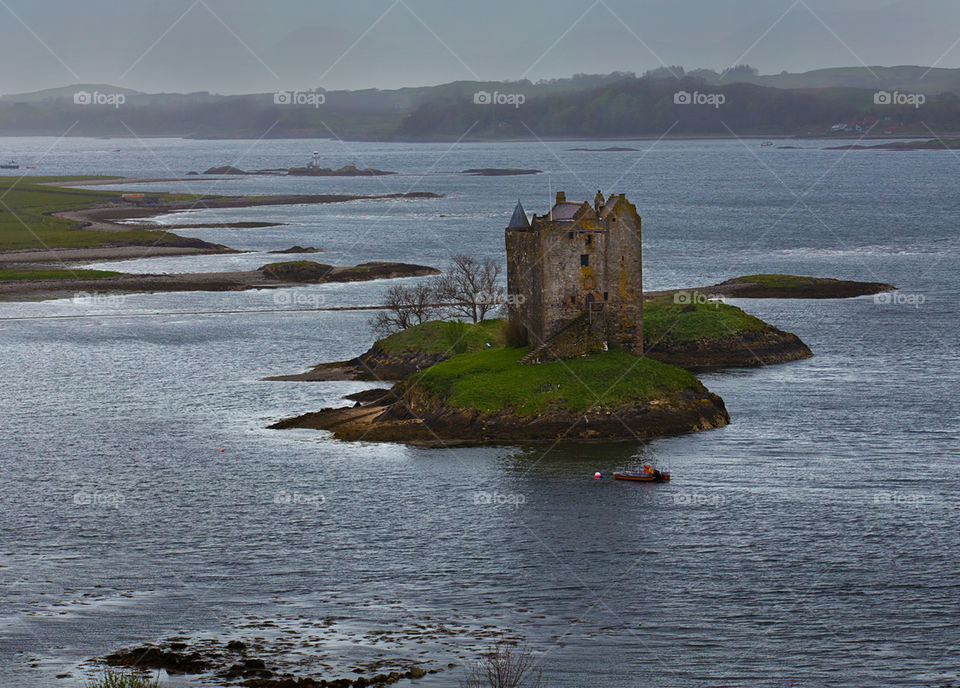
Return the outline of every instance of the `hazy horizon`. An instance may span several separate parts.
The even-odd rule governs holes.
[[[306,0],[289,0],[267,7],[252,0],[176,0],[161,4],[133,0],[117,8],[104,0],[89,0],[81,5],[67,0],[49,0],[39,7],[24,0],[0,1],[0,55],[18,67],[0,73],[0,94],[23,93],[81,83],[103,83],[146,92],[212,92],[226,95],[297,88],[351,89],[417,87],[463,80],[537,80],[567,77],[577,73],[642,72],[666,65],[722,70],[737,63],[749,63],[765,74],[807,71],[829,67],[918,65],[951,68],[960,66],[960,4],[944,0],[726,0],[714,3],[691,0],[628,2],[624,0],[558,0],[545,9],[540,3],[493,0],[481,6],[457,6],[437,0],[368,0],[319,6]]]

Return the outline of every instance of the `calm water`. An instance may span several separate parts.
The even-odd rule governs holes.
[[[877,153],[769,149],[732,142],[638,142],[639,153],[570,153],[576,143],[421,145],[286,141],[228,142],[0,139],[0,151],[43,174],[86,173],[169,176],[225,163],[250,168],[298,165],[319,149],[326,165],[358,164],[401,172],[384,179],[239,178],[141,187],[226,193],[436,191],[444,199],[228,210],[164,218],[164,222],[259,219],[286,223],[269,229],[183,231],[251,253],[103,264],[128,271],[165,272],[256,267],[269,259],[262,252],[302,244],[328,249],[319,260],[340,264],[383,259],[442,265],[453,251],[502,257],[503,228],[518,196],[530,212],[545,212],[551,187],[586,200],[597,191],[628,193],[644,218],[645,280],[650,289],[710,283],[750,272],[785,272],[893,282],[901,290],[890,304],[867,298],[832,301],[743,301],[736,304],[803,339],[817,355],[806,362],[702,376],[706,385],[724,398],[733,421],[726,429],[638,445],[426,449],[334,442],[318,432],[265,430],[277,418],[333,405],[366,383],[269,383],[259,379],[358,354],[372,341],[366,312],[215,312],[376,303],[387,283],[313,286],[276,292],[156,294],[95,301],[0,304],[0,507],[0,686],[81,685],[85,658],[174,634],[241,637],[250,618],[298,631],[327,616],[339,619],[325,643],[330,677],[348,674],[351,663],[382,653],[440,667],[475,656],[487,625],[524,638],[541,655],[549,686],[938,685],[960,682],[958,495],[958,369],[960,160],[949,152]],[[676,478],[670,485],[640,486],[591,479],[641,457],[668,464]],[[551,176],[470,179],[452,173],[470,167],[537,167]],[[445,625],[423,641],[363,641],[365,632]],[[419,686],[455,686],[459,667],[421,680]],[[475,504],[481,490],[512,504]]]

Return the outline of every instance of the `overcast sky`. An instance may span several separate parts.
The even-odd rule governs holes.
[[[0,93],[24,92],[77,83],[105,83],[147,91],[242,93],[322,86],[326,89],[415,86],[467,79],[536,79],[625,70],[639,73],[666,64],[720,69],[746,61],[765,74],[837,66],[918,64],[960,68],[960,0],[469,0],[87,0],[0,0]]]

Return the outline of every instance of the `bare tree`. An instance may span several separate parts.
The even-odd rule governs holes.
[[[501,264],[493,259],[479,260],[463,254],[459,254],[454,257],[447,271],[436,279],[434,286],[437,301],[442,302],[455,315],[470,319],[474,323],[484,320],[486,316],[504,302],[504,289],[498,285],[498,279],[501,273]]]
[[[516,648],[500,639],[484,656],[481,660],[469,666],[465,677],[460,683],[460,688],[543,688],[542,677],[542,669],[538,668],[530,650],[526,647]]]
[[[381,336],[385,336],[393,332],[405,329],[423,322],[431,318],[436,312],[434,289],[431,284],[423,281],[411,286],[396,285],[387,290],[384,297],[385,310],[378,311],[371,322],[374,331]]]

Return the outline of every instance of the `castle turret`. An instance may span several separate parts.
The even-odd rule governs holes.
[[[522,206],[519,200],[518,201],[508,227],[510,229],[524,229],[530,227],[530,223]]]

